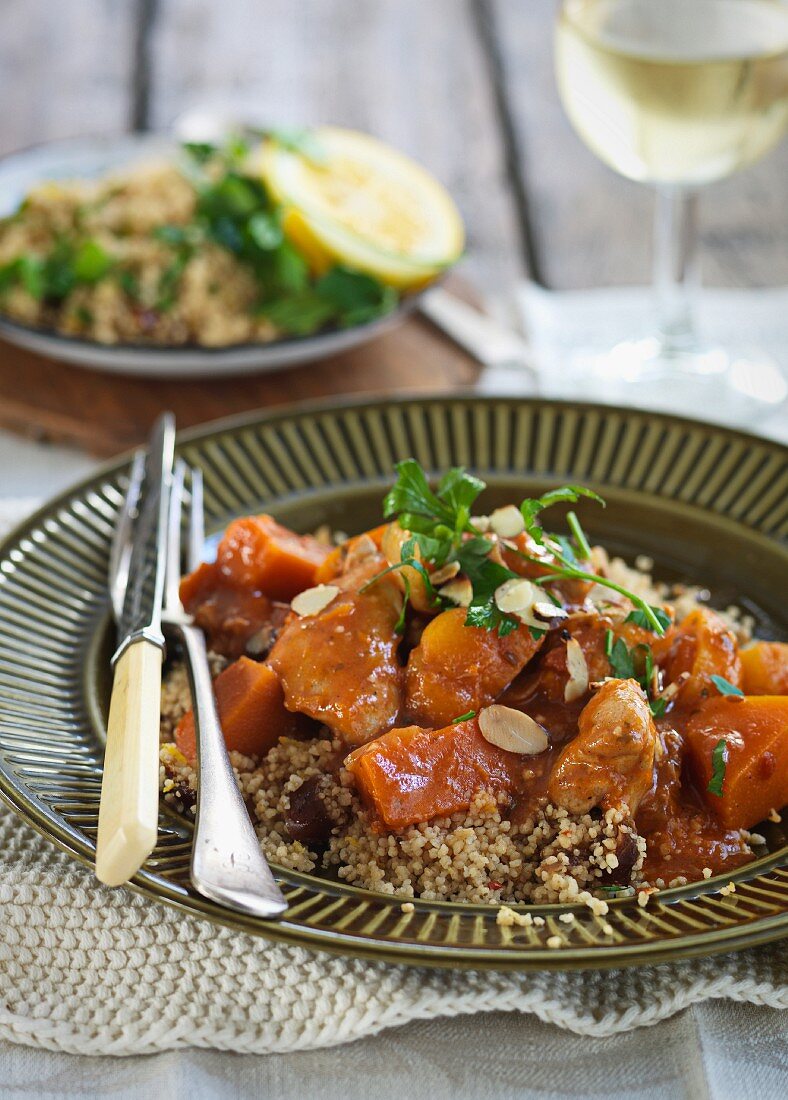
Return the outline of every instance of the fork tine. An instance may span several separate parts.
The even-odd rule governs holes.
[[[165,581],[165,608],[173,610],[180,606],[179,590],[181,575],[181,533],[186,465],[183,460],[177,459],[174,467],[167,537]]]
[[[114,531],[110,552],[108,567],[108,584],[114,611],[117,617],[121,612],[127,584],[132,544],[132,535],[144,477],[146,453],[144,449],[140,449],[135,452],[130,471],[127,489]]]
[[[187,568],[189,572],[193,572],[201,563],[205,536],[204,519],[204,508],[203,475],[201,468],[194,466],[191,470],[191,496],[188,517],[189,528],[187,549],[188,553]]]

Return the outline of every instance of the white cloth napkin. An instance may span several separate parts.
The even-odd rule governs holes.
[[[776,1009],[788,1007],[788,943],[777,944],[732,955],[639,969],[595,972],[514,974],[428,970],[348,959],[272,943],[195,919],[122,889],[110,890],[98,884],[91,871],[61,852],[5,807],[0,808],[0,1039],[53,1050],[92,1055],[129,1055],[197,1047],[253,1053],[300,1051],[340,1044],[413,1021],[494,1011],[520,1012],[584,1036],[601,1038],[659,1022],[686,1007],[710,1000],[730,1000]],[[785,1068],[784,1016],[762,1041],[776,1075]],[[0,527],[7,526],[33,503],[0,502]],[[583,1091],[584,1071],[578,1075],[578,1091]],[[426,1038],[422,1054],[428,1059],[430,1042]],[[495,1095],[479,1087],[475,1095]]]
[[[485,392],[510,391],[647,408],[724,423],[788,442],[788,401],[781,400],[771,404],[751,401],[743,390],[772,396],[788,390],[788,288],[760,289],[705,288],[699,299],[698,322],[700,336],[706,343],[756,358],[760,352],[766,355],[753,368],[734,363],[732,368],[742,390],[729,390],[716,375],[687,380],[680,390],[659,380],[628,384],[625,375],[631,360],[625,355],[611,356],[610,351],[622,341],[653,335],[655,324],[653,291],[645,287],[610,287],[592,290],[550,291],[531,283],[524,283],[517,289],[512,316],[526,334],[538,374],[514,369],[484,371],[479,386]]]

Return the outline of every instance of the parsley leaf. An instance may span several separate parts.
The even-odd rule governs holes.
[[[741,697],[744,693],[737,687],[721,676],[713,675],[710,678],[718,690],[722,695],[733,696],[737,696]]]
[[[636,679],[635,669],[632,654],[623,639],[618,638],[611,646],[608,656],[610,665],[615,677],[619,679]]]
[[[400,527],[414,529],[413,517],[419,517],[429,522],[421,525],[422,534],[430,532],[440,537],[448,534],[458,539],[469,527],[469,514],[470,506],[485,486],[483,482],[469,474],[461,467],[452,468],[439,484],[436,493],[431,489],[424,471],[416,459],[410,458],[396,464],[397,480],[384,499],[383,510],[386,518],[399,516]],[[440,532],[439,527],[446,528],[445,532]]]
[[[649,705],[651,712],[654,717],[661,717],[665,714],[667,706],[667,700],[662,697],[658,697],[649,701]]]
[[[716,744],[712,753],[712,776],[707,786],[707,791],[719,797],[722,797],[725,776],[728,758],[728,750],[727,741],[722,737]]]
[[[478,538],[464,543],[458,555],[462,570],[471,582],[473,590],[473,597],[467,611],[465,625],[481,627],[489,630],[496,629],[502,638],[520,627],[520,621],[515,617],[500,611],[494,599],[494,593],[500,585],[517,576],[510,570],[486,556],[492,546],[488,539]]]
[[[544,540],[544,533],[541,526],[536,519],[540,512],[556,503],[565,502],[575,503],[582,497],[592,499],[605,506],[605,501],[597,494],[586,487],[574,485],[567,485],[547,492],[538,498],[527,498],[521,503],[520,508],[528,532],[535,541],[541,544]]]
[[[653,620],[649,619],[643,610],[636,608],[626,617],[625,622],[631,622],[647,630],[654,632]],[[653,605],[649,605],[654,617],[658,621],[664,632],[671,624],[671,617],[662,609]]]

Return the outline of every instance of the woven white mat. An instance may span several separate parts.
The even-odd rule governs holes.
[[[517,975],[488,972],[445,972],[349,960],[268,942],[185,916],[122,890],[100,887],[92,874],[3,808],[0,818],[0,1037],[49,1049],[86,1054],[140,1054],[192,1046],[247,1052],[280,1052],[336,1045],[412,1020],[496,1010],[523,1011],[583,1035],[604,1036],[657,1022],[691,1004],[710,998],[724,998],[775,1007],[788,1007],[788,950],[779,945],[711,959],[625,971]]]
[[[89,869],[69,858],[0,803],[0,1038],[57,1051],[95,1055],[130,1055],[193,1047],[254,1053],[301,1051],[340,1044],[411,1021],[499,1010],[525,1012],[581,1035],[603,1037],[656,1023],[686,1007],[708,999],[724,999],[777,1008],[788,1008],[788,942],[727,956],[634,970],[568,973],[497,974],[493,972],[449,972],[365,962],[274,944],[189,917],[123,890],[101,887]],[[32,502],[0,501],[0,531],[32,507]]]

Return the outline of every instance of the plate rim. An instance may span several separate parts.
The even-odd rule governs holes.
[[[341,954],[403,962],[413,965],[476,967],[514,970],[608,968],[721,953],[775,940],[788,934],[788,905],[784,911],[731,929],[721,926],[710,932],[664,941],[661,951],[656,943],[565,946],[559,951],[529,946],[527,954],[491,947],[420,944],[346,935],[325,928],[255,921],[217,907],[193,894],[177,895],[178,888],[156,875],[156,886],[134,881],[128,884],[131,890],[196,917],[272,939]],[[237,414],[201,424],[177,433],[180,447],[253,426],[323,413],[339,413],[392,403],[402,407],[413,401],[432,404],[492,404],[504,398],[532,408],[546,407],[645,419],[709,430],[788,455],[788,447],[780,441],[696,418],[593,402],[534,396],[480,395],[471,388],[451,391],[368,394],[304,401]],[[133,451],[127,451],[106,462],[47,501],[11,529],[0,542],[0,558],[40,522],[58,512],[87,489],[122,471]],[[0,798],[38,832],[85,865],[92,867],[89,837],[83,835],[84,851],[72,842],[68,831],[49,818],[0,770]],[[497,905],[423,901],[413,899],[416,906],[445,911],[445,907],[484,912],[501,908]],[[403,899],[340,884],[353,895],[366,895],[396,908]],[[521,902],[514,910],[565,912],[579,908],[565,905],[541,906]],[[779,873],[783,854],[773,853],[769,868]],[[305,876],[320,888],[331,887],[333,883],[317,876]],[[749,865],[725,877],[731,880],[746,879]],[[788,555],[788,546],[778,539],[768,538],[770,545]],[[666,894],[699,893],[694,883]],[[631,905],[631,899],[623,899],[611,905]]]

